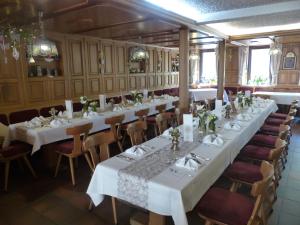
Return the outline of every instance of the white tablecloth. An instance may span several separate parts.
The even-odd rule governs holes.
[[[213,99],[217,97],[217,89],[213,88],[200,88],[198,89],[189,89],[189,91],[193,100],[196,101],[203,101],[207,99]],[[228,102],[228,97],[226,91],[224,90],[223,98],[224,102]]]
[[[290,105],[293,100],[299,100],[300,102],[300,93],[286,92],[269,92],[259,91],[252,94],[257,95],[266,95],[271,97],[269,98],[273,100],[277,103],[276,104]]]
[[[114,112],[110,111],[100,113],[96,116],[90,119],[86,118],[77,118],[71,119],[67,125],[56,128],[45,127],[39,128],[35,128],[31,129],[24,126],[24,123],[13,124],[9,125],[10,133],[10,140],[20,140],[33,145],[32,154],[39,150],[42,147],[40,146],[71,138],[71,136],[66,135],[66,128],[91,122],[93,123],[93,127],[90,133],[100,131],[109,128],[109,126],[105,124],[105,119],[111,117],[115,115],[125,114],[124,123],[136,120],[138,118],[134,115],[137,110],[145,108],[149,108],[149,115],[152,115],[158,113],[155,109],[155,105],[167,104],[167,109],[173,108],[172,102],[178,100],[178,97],[173,97],[169,99],[158,99],[153,102],[149,103],[145,103],[139,106],[133,106],[123,110]]]
[[[159,174],[152,178],[148,182],[148,201],[146,209],[161,215],[172,216],[175,225],[188,225],[186,212],[191,211],[200,199],[234,159],[242,148],[258,130],[270,113],[276,111],[277,107],[274,101],[269,101],[259,114],[255,114],[250,121],[241,123],[242,129],[238,131],[221,130],[220,132],[225,142],[223,146],[219,147],[208,145],[201,143],[197,144],[193,152],[205,158],[211,158],[198,171],[193,172],[177,167],[174,165],[164,170]],[[90,182],[87,193],[92,199],[95,205],[100,204],[103,200],[105,195],[112,196],[118,198],[118,191],[119,171],[129,166],[133,162],[124,160],[116,156],[98,164]],[[143,144],[156,148],[152,151],[156,151],[171,143],[168,138],[157,137]],[[176,169],[176,173],[172,172],[171,169]]]

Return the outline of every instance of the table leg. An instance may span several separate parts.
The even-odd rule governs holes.
[[[149,225],[166,225],[166,217],[152,212],[150,212],[149,217]]]

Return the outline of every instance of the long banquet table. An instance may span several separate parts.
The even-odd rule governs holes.
[[[254,92],[253,95],[257,95],[257,96],[261,95],[270,96],[270,99],[274,100],[277,104],[288,105],[290,105],[293,100],[299,100],[300,102],[300,93],[286,92],[272,92],[260,91],[256,91],[258,92]]]
[[[217,97],[217,89],[213,88],[200,88],[196,89],[189,89],[190,95],[191,93],[191,98],[195,101],[203,101],[207,99],[213,99]],[[226,91],[224,91],[223,98],[225,102],[228,102],[228,97]]]
[[[170,97],[166,99],[156,99],[152,102],[144,103],[138,106],[132,106],[128,107],[121,111],[108,111],[102,112],[97,115],[90,118],[83,118],[79,116],[72,119],[68,120],[68,124],[63,126],[57,127],[49,127],[27,128],[24,123],[11,124],[9,127],[10,131],[10,139],[23,141],[32,145],[32,154],[41,149],[41,146],[59,141],[64,140],[72,138],[66,134],[66,128],[88,123],[93,123],[93,126],[90,132],[91,133],[97,132],[109,128],[110,126],[105,124],[105,119],[117,115],[124,114],[125,116],[124,123],[130,122],[136,120],[135,111],[142,109],[149,108],[149,115],[153,115],[159,112],[155,108],[157,105],[166,104],[166,109],[170,109],[174,107],[172,104],[173,102],[178,100],[178,97]]]
[[[257,131],[271,112],[277,111],[277,106],[273,100],[266,100],[264,105],[260,109],[260,113],[254,114],[250,121],[241,122],[241,130],[237,131],[220,129],[219,133],[223,136],[224,144],[220,147],[201,143],[197,140],[197,131],[196,124],[194,124],[195,133],[194,142],[181,142],[179,146],[181,150],[175,154],[170,148],[171,140],[163,136],[159,136],[144,143],[143,146],[152,150],[146,152],[143,156],[129,160],[116,156],[98,164],[90,182],[87,193],[91,198],[95,205],[99,205],[104,199],[105,195],[112,196],[123,200],[146,209],[153,213],[163,216],[172,216],[175,225],[188,225],[186,213],[192,210],[200,199],[219,177],[230,163],[233,161],[241,149]],[[176,166],[175,163],[178,157],[182,157],[190,152],[192,152],[203,158],[201,167],[197,171],[192,171]],[[120,154],[127,156],[127,152]]]

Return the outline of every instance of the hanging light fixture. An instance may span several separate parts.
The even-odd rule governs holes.
[[[272,41],[273,41],[270,45],[269,55],[275,55],[282,54],[281,48],[280,48],[278,40],[275,38],[273,38]]]
[[[42,21],[43,13],[44,12],[39,12],[39,23],[41,34],[34,42],[33,41],[31,57],[42,57],[44,58],[46,62],[50,62],[54,60],[55,57],[58,57],[58,51],[55,42],[49,40],[45,37],[44,22]]]
[[[134,47],[132,47],[130,53],[130,59],[134,61],[140,61],[146,59],[150,58],[149,57],[149,55],[146,49],[142,47],[138,46]]]

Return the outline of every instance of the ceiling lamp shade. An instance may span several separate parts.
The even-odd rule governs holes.
[[[28,46],[28,49],[31,49],[31,53],[29,53],[30,57],[41,57],[45,58],[45,61],[49,62],[53,61],[55,57],[58,57],[58,51],[55,42],[48,40],[45,36],[44,24],[42,20],[43,14],[41,11],[39,14],[39,22],[41,33],[41,34],[37,39],[33,41],[32,46]]]
[[[270,55],[275,55],[282,54],[281,48],[279,43],[277,42],[279,41],[274,40],[273,43],[270,44],[269,56]]]
[[[145,48],[139,47],[132,47],[130,53],[130,59],[133,61],[139,61],[144,60],[149,58],[149,55]]]

